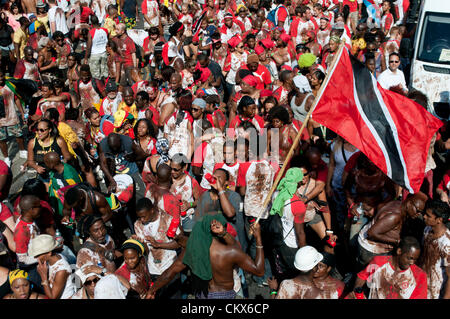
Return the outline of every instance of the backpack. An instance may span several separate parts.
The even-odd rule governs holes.
[[[274,9],[270,11],[267,17],[267,19],[271,21],[275,26],[276,28],[277,24],[277,13],[279,8],[281,7],[285,8],[287,12],[288,12],[286,8],[282,5],[279,5]]]
[[[280,215],[277,213],[273,215],[269,214],[266,230],[269,236],[267,237],[271,238],[271,243],[272,247],[277,248],[282,246],[286,246],[285,241],[285,240],[293,230],[295,233],[294,226],[295,228],[294,224],[293,226],[286,235],[285,237],[283,234],[283,226],[282,221]],[[283,207],[283,208],[292,203],[301,200],[293,200],[295,201],[290,201],[286,204]]]
[[[273,23],[275,26],[276,24],[276,13],[279,7],[276,7],[276,8],[270,11],[267,16],[267,19]]]

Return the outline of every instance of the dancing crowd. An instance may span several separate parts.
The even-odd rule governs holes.
[[[427,93],[412,89],[409,80],[410,59],[404,48],[405,39],[414,39],[414,29],[409,25],[407,1],[375,0],[376,13],[369,11],[364,0],[2,0],[0,16],[0,201],[0,299],[247,299],[252,285],[264,290],[269,299],[441,299],[450,297],[450,187],[448,119],[431,140],[421,190],[413,194],[391,180],[366,155],[336,133],[308,116],[340,50],[346,50],[370,71],[383,89],[395,91],[428,110]]]

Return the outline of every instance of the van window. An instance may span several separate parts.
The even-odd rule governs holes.
[[[417,59],[422,61],[440,64],[450,64],[450,14],[446,13],[427,12],[424,19],[422,31],[420,37]]]

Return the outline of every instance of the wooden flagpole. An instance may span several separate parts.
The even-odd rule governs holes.
[[[307,114],[303,123],[287,155],[282,167],[279,172],[270,190],[263,203],[263,207],[256,220],[257,224],[261,218],[262,213],[263,213],[268,205],[275,190],[284,173],[285,169],[291,158],[293,154],[294,150],[297,146],[300,140],[301,135],[304,129],[308,122],[310,117],[316,106],[329,79],[329,75],[332,74],[336,65],[337,59],[340,56],[345,44],[345,40],[342,41],[336,55],[333,58],[332,62],[332,66],[326,76],[322,83],[317,95],[314,100],[312,106]]]

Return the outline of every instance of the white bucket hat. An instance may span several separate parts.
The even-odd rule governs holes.
[[[304,246],[298,250],[295,256],[294,265],[298,270],[306,272],[311,270],[312,269],[323,259],[323,255],[317,251],[314,247],[310,246]]]
[[[38,236],[31,240],[31,241],[28,248],[28,255],[32,257],[34,257],[53,251],[56,247],[57,249],[58,244],[54,238],[53,236],[45,234]]]

